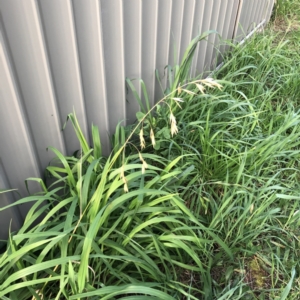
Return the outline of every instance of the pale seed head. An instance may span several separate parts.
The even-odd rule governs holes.
[[[197,87],[199,91],[203,94],[204,94],[205,88],[204,86],[200,84],[196,84]]]
[[[140,145],[141,149],[144,149],[146,144],[145,145],[145,140],[143,134],[143,128],[141,128],[139,135],[140,141]]]
[[[150,133],[150,137],[153,147],[156,145],[154,133],[153,129],[151,127]]]
[[[210,78],[205,78],[207,79],[203,79],[202,82],[206,85],[212,88],[216,88],[215,87],[221,90],[223,86],[215,81],[214,79]]]
[[[124,191],[127,192],[129,191],[128,188],[127,180],[125,176],[124,169],[124,164],[121,168],[120,177],[122,180],[124,184]]]
[[[144,174],[146,169],[148,168],[148,166],[146,162],[143,158],[141,153],[139,151],[139,157],[142,163],[142,174]]]
[[[178,133],[178,131],[176,119],[172,112],[170,114],[171,131],[171,133],[172,137],[173,135]]]
[[[142,169],[142,174],[144,174],[146,169],[148,168],[148,166],[146,162],[144,161],[143,160]]]
[[[127,192],[125,193],[129,192],[128,186],[127,183],[128,182],[124,183],[124,192]]]
[[[182,89],[180,85],[178,88],[178,95],[180,95],[182,91]]]

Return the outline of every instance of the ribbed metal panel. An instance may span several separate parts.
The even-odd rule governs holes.
[[[138,94],[142,96],[139,79],[143,79],[147,87],[151,105],[159,100],[163,93],[155,77],[156,68],[162,80],[163,89],[166,85],[165,66],[178,64],[182,58],[186,48],[193,37],[208,30],[215,30],[221,35],[213,34],[198,45],[192,67],[192,74],[200,74],[213,69],[220,61],[222,54],[229,48],[221,41],[235,38],[239,40],[261,22],[269,19],[274,0],[97,0],[0,0],[0,95],[1,99],[0,120],[0,189],[9,188],[17,188],[21,196],[27,195],[24,180],[29,177],[41,177],[45,168],[53,157],[52,153],[46,150],[48,146],[53,146],[65,154],[71,154],[80,148],[70,124],[62,131],[68,113],[75,111],[84,134],[89,136],[91,123],[99,126],[104,153],[109,154],[109,138],[118,123],[127,124],[134,122],[138,106],[131,92],[126,87],[125,81],[126,77],[133,79]],[[18,208],[14,208],[0,214],[1,237],[6,237],[9,220],[13,218],[13,230],[20,225],[29,207],[25,205]],[[0,207],[17,200],[19,196],[15,194],[0,194]],[[33,192],[38,190],[37,185],[31,183],[29,188]]]
[[[20,207],[17,207],[13,209],[9,209],[0,213],[0,222],[1,226],[0,237],[0,247],[2,246],[1,239],[7,239],[9,230],[13,231],[19,228],[23,219],[23,217],[20,213]],[[12,193],[3,193],[5,194],[0,194],[0,207],[4,207],[13,203],[15,200]],[[1,159],[0,161],[0,189],[5,189],[9,188],[9,184],[7,181],[7,173],[6,175],[4,169]],[[27,210],[23,208],[24,212]]]
[[[241,40],[254,29],[261,24],[265,24],[269,21],[274,4],[275,0],[240,0],[240,10],[238,15],[238,19],[236,31],[236,40],[239,41]]]

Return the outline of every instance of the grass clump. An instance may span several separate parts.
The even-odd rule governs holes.
[[[299,5],[299,0],[275,0],[274,8],[272,16],[274,22],[274,20],[276,21],[281,18],[285,18],[285,20],[290,21],[294,19],[299,13],[300,8]]]
[[[294,52],[298,52],[300,36],[300,0],[276,0],[275,6],[272,17],[272,21],[269,27],[271,35],[276,34],[279,38],[284,39],[290,41],[289,46],[294,49]]]
[[[0,297],[13,299],[89,299],[175,299],[186,297],[197,299],[210,295],[211,278],[206,271],[212,260],[212,249],[217,246],[231,258],[232,253],[225,243],[187,208],[183,200],[174,188],[180,181],[184,182],[191,172],[188,167],[183,174],[177,165],[182,156],[170,160],[154,153],[141,153],[131,139],[137,130],[142,147],[147,145],[140,130],[148,131],[152,146],[156,145],[155,138],[156,128],[151,109],[143,114],[139,122],[127,137],[124,128],[118,127],[114,138],[114,150],[110,157],[104,158],[101,153],[101,146],[98,129],[92,125],[93,146],[89,147],[82,133],[74,114],[68,116],[80,141],[81,151],[78,157],[66,157],[54,148],[49,148],[55,153],[57,158],[47,169],[54,182],[51,186],[47,186],[39,179],[43,188],[43,195],[35,195],[19,200],[15,205],[26,202],[34,201],[34,205],[27,215],[23,226],[18,233],[11,234],[5,251],[0,258],[1,271],[0,276]],[[170,117],[167,125],[172,136],[177,133],[176,120],[172,112],[174,108],[171,101],[179,101],[175,96],[178,90],[187,87],[185,83],[162,99],[157,106],[164,103]],[[197,79],[195,85],[218,85],[210,80]],[[198,284],[191,286],[189,279],[195,276]],[[183,63],[187,63],[192,54],[189,49]],[[39,225],[34,225],[34,221],[41,217]],[[200,37],[192,42],[196,44],[204,37]],[[135,151],[129,151],[131,146]]]
[[[98,129],[92,126],[93,146],[89,146],[83,136],[74,114],[69,115],[81,145],[80,156],[66,157],[52,147],[57,159],[46,169],[55,182],[50,186],[42,185],[45,193],[21,199],[18,203],[35,202],[19,232],[11,234],[5,251],[0,258],[0,299],[7,299],[235,299],[300,299],[299,265],[300,247],[300,186],[299,181],[300,139],[299,89],[300,83],[300,56],[291,46],[296,40],[289,42],[278,33],[267,34],[256,35],[245,47],[236,46],[215,79],[188,78],[194,47],[206,35],[196,38],[187,50],[181,65],[168,69],[169,86],[163,98],[152,109],[137,96],[141,109],[137,116],[137,123],[127,128],[117,127],[113,140],[113,153],[107,158],[102,156]],[[43,219],[38,225],[33,225],[37,218]],[[128,79],[127,84],[136,92]],[[145,100],[148,95],[143,87]]]

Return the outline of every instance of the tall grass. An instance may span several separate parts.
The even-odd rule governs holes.
[[[107,158],[102,157],[99,133],[96,127],[92,126],[93,147],[90,148],[82,133],[74,114],[70,114],[68,118],[72,123],[81,145],[80,155],[76,157],[65,157],[55,148],[48,148],[55,153],[57,158],[46,170],[55,181],[49,188],[39,179],[44,190],[44,195],[35,195],[22,199],[13,205],[34,201],[34,205],[27,215],[23,226],[18,233],[10,235],[6,252],[1,255],[0,295],[2,299],[44,299],[105,299],[174,299],[187,296],[191,299],[208,298],[211,294],[211,279],[206,269],[213,261],[211,249],[217,245],[227,256],[232,258],[232,253],[224,242],[189,210],[174,188],[181,181],[191,174],[188,167],[182,175],[182,169],[177,168],[178,161],[183,159],[184,155],[170,160],[154,154],[140,153],[135,145],[135,153],[126,154],[125,149],[135,131],[131,132],[125,143],[125,130],[117,126],[114,142],[114,150],[111,156]],[[138,124],[137,129],[149,121],[150,138],[154,147],[155,141],[151,113],[147,111]],[[170,106],[171,99],[175,101],[173,91],[161,101]],[[197,276],[197,285],[191,284],[190,277]],[[188,51],[183,63],[187,63],[192,54]],[[176,121],[172,118],[171,130],[175,129]],[[33,224],[38,218],[42,219],[37,226]],[[203,38],[194,39],[194,45]],[[198,80],[198,84],[207,82]],[[39,206],[46,201],[47,205]],[[179,176],[180,180],[173,180]]]
[[[299,15],[299,9],[300,11],[299,3],[300,5],[299,0],[275,0],[274,8],[273,13],[273,19],[279,18],[283,18],[287,19],[294,15]]]
[[[299,175],[300,141],[299,89],[300,83],[300,55],[290,51],[288,43],[273,36],[258,35],[244,47],[235,47],[214,79],[189,78],[189,69],[194,47],[205,35],[194,40],[188,49],[181,65],[169,69],[169,86],[163,99],[152,109],[138,99],[142,109],[137,115],[138,122],[132,127],[124,128],[117,126],[113,141],[114,147],[111,157],[103,157],[98,129],[92,126],[93,146],[88,145],[73,114],[68,115],[81,145],[79,157],[66,157],[51,147],[58,159],[46,169],[55,182],[50,186],[43,185],[44,194],[27,197],[17,203],[35,201],[22,227],[18,233],[11,233],[6,250],[0,257],[0,299],[229,299],[300,299],[299,279],[300,195]],[[43,218],[39,225],[33,225],[36,218]]]

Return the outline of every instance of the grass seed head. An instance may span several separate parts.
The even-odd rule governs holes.
[[[178,91],[178,95],[180,95],[182,91],[182,89],[179,83]]]
[[[142,163],[142,174],[144,174],[146,169],[148,168],[148,166],[146,162],[143,158],[141,153],[139,151],[139,157]]]
[[[145,160],[143,160],[142,169],[142,174],[144,174],[146,169],[148,168],[148,166]]]
[[[126,178],[125,177],[124,190],[125,193],[129,192],[128,186]]]
[[[153,147],[157,144],[156,143],[153,129],[151,127],[150,133],[150,137]]]
[[[223,87],[223,86],[217,82],[212,78],[208,78],[201,80],[202,83],[211,88],[218,88],[220,91]]]
[[[205,87],[203,85],[199,84],[196,83],[196,85],[199,91],[200,91],[203,95],[205,91]]]
[[[121,171],[120,176],[124,184],[124,192],[129,192],[128,188],[128,184],[127,180],[125,176],[124,169],[124,164],[121,168]]]
[[[173,135],[178,133],[178,131],[176,119],[172,112],[170,114],[171,131],[171,133],[172,137]]]
[[[144,149],[146,145],[145,140],[143,134],[143,128],[141,128],[139,135],[140,141],[140,145],[141,149]]]

